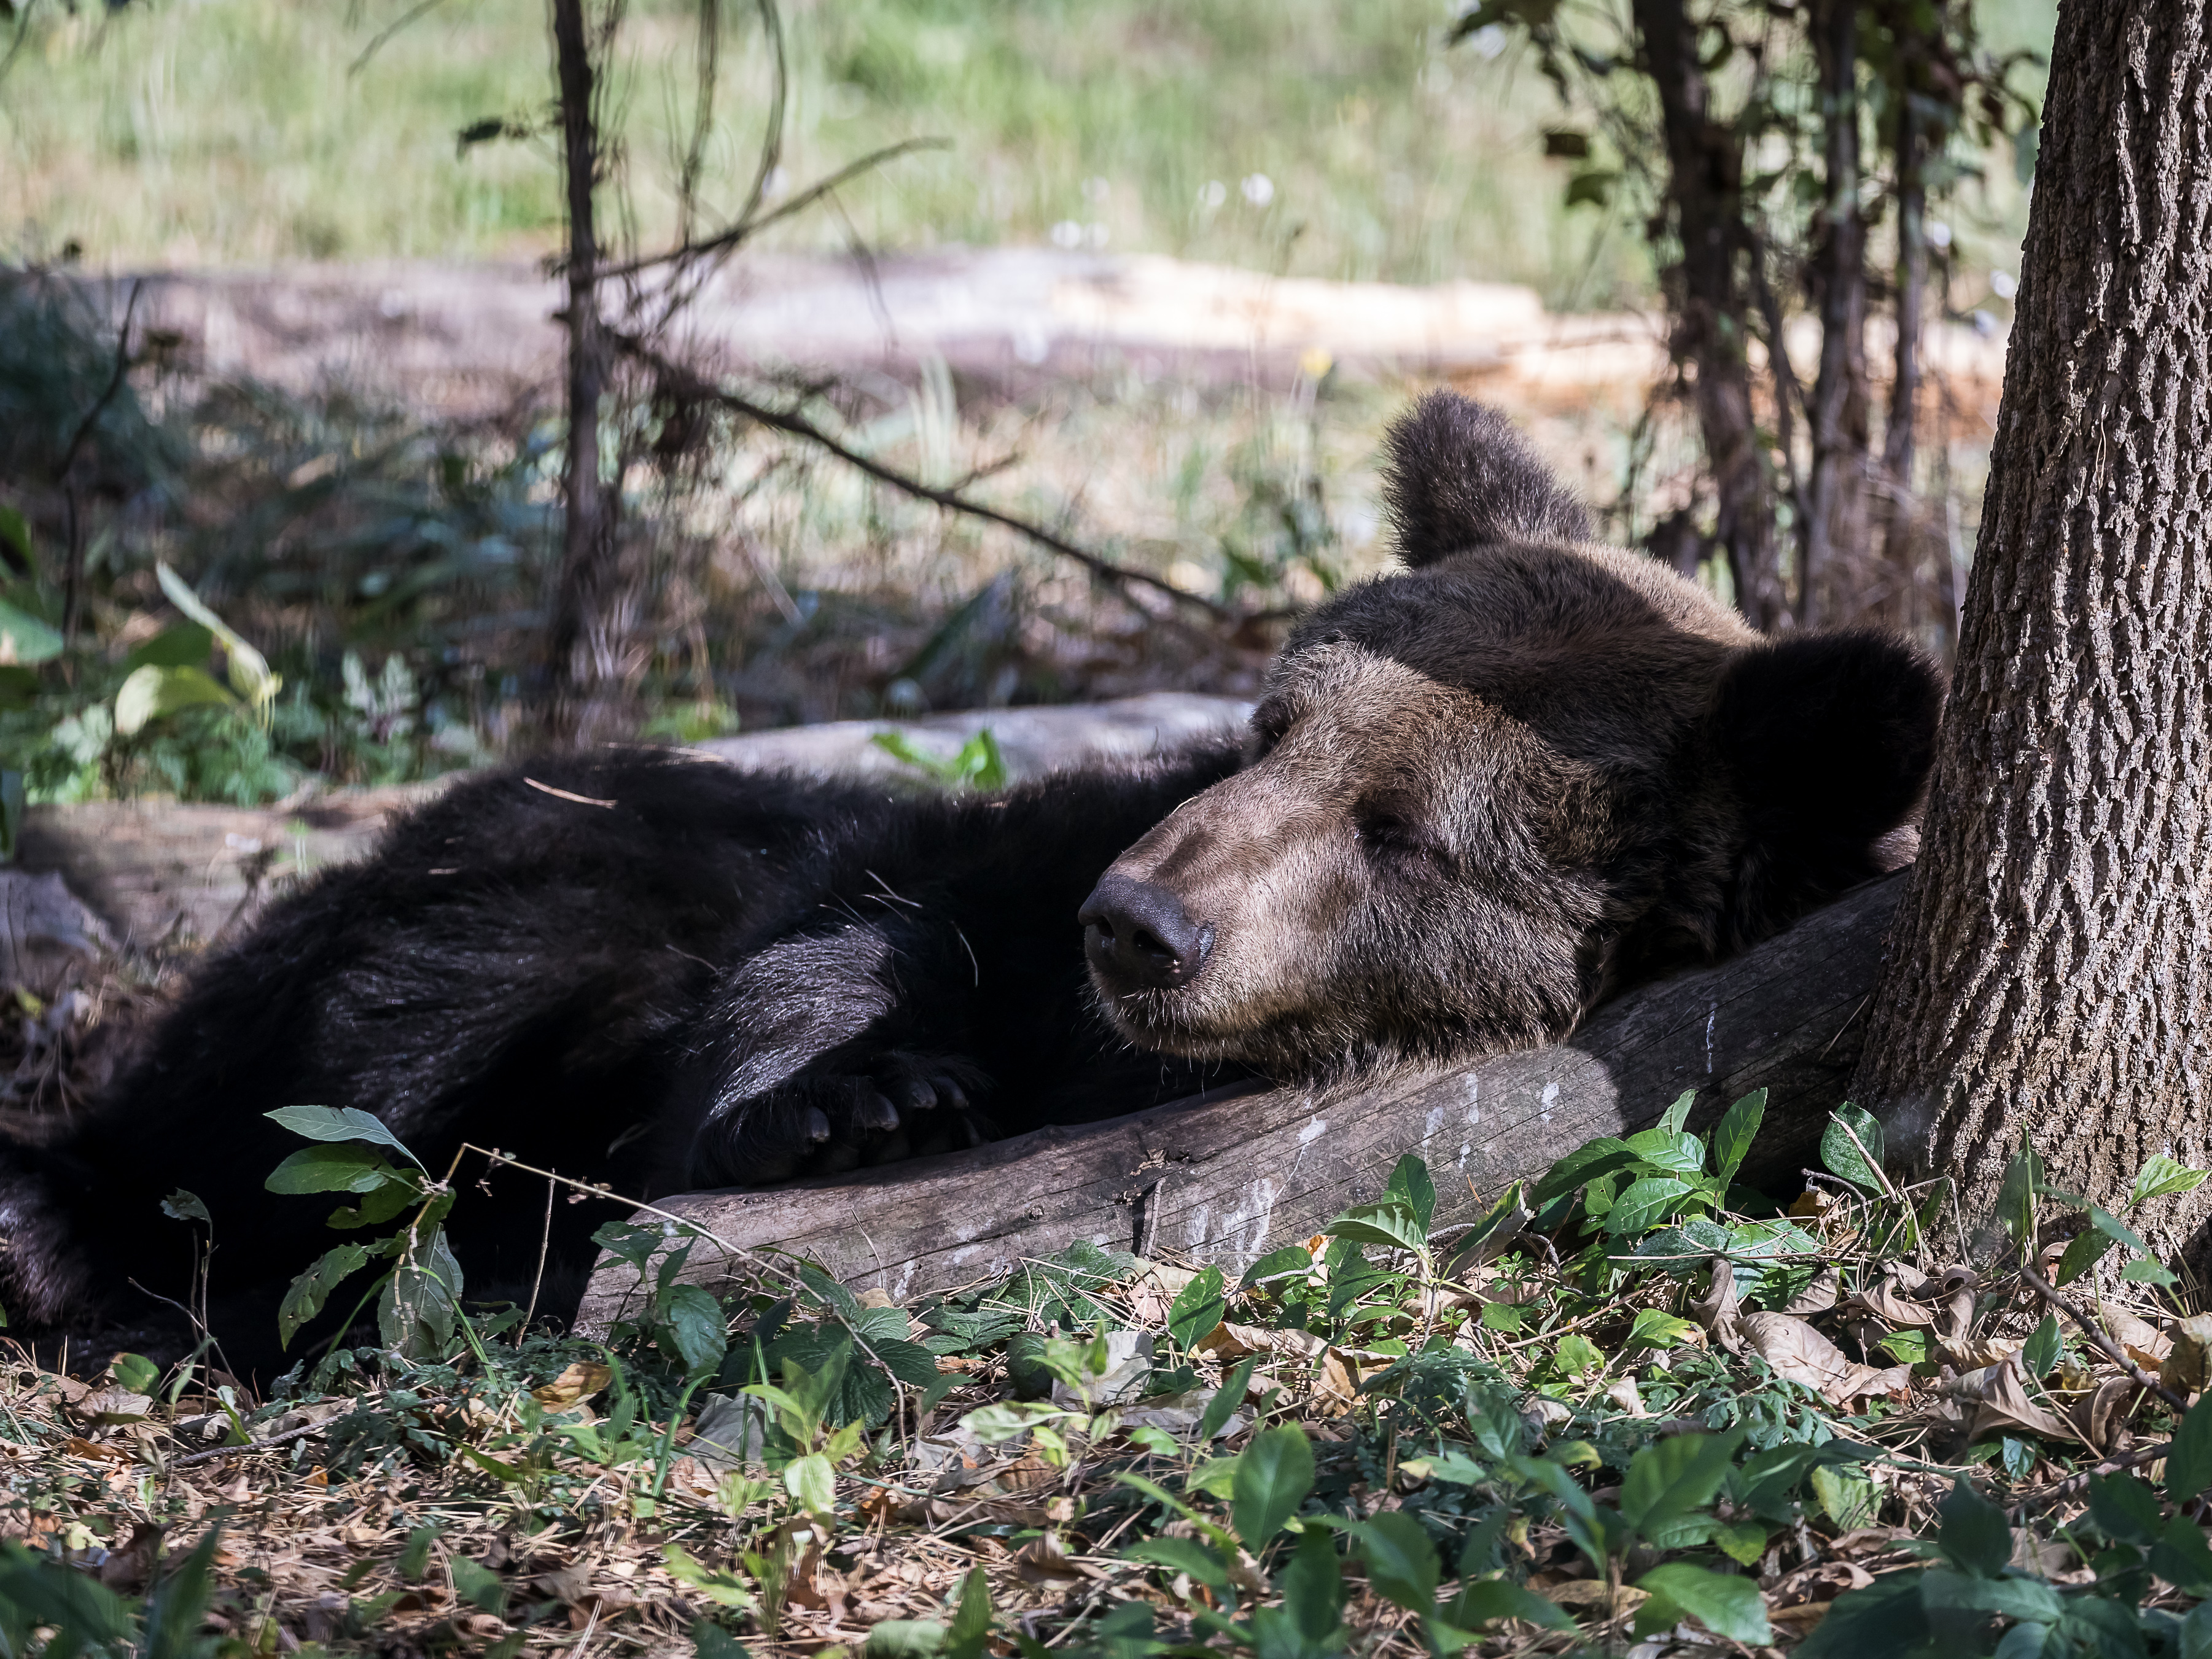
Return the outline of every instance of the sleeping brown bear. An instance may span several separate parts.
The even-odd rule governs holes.
[[[209,1304],[225,1340],[267,1357],[283,1285],[328,1244],[328,1198],[272,1196],[262,1179],[300,1143],[264,1114],[309,1102],[372,1111],[435,1171],[472,1141],[635,1196],[821,1173],[1137,1109],[1254,1074],[1288,1079],[1456,1059],[1560,1037],[1613,986],[1668,963],[1731,951],[1893,862],[1927,772],[1941,684],[1929,662],[1899,641],[1867,632],[1762,640],[1701,589],[1638,556],[1589,543],[1584,514],[1496,413],[1437,393],[1390,434],[1389,501],[1407,572],[1367,583],[1322,606],[1285,644],[1243,744],[1200,745],[1140,767],[1071,773],[988,798],[909,799],[859,786],[758,776],[657,750],[610,750],[535,761],[471,781],[394,825],[373,859],[318,877],[208,961],[105,1099],[58,1146],[0,1149],[0,1303],[37,1322],[181,1293],[193,1242],[161,1200],[185,1188],[213,1218]],[[473,1295],[526,1294],[539,1268],[544,1183],[473,1170],[448,1227]],[[545,1308],[577,1292],[605,1205],[554,1205]]]

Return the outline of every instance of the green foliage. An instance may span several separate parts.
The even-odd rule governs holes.
[[[1009,777],[994,732],[987,726],[968,739],[955,754],[945,757],[930,751],[903,732],[885,730],[873,734],[871,742],[943,788],[992,791],[1005,787]]]

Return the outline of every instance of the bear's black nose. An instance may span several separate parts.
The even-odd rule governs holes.
[[[1163,886],[1110,873],[1103,878],[1079,912],[1089,962],[1109,987],[1170,988],[1188,983],[1202,969],[1215,938],[1212,927],[1193,921],[1176,896]]]

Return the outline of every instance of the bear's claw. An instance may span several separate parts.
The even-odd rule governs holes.
[[[695,1187],[764,1185],[807,1176],[829,1175],[978,1145],[988,1133],[970,1107],[969,1091],[983,1081],[970,1065],[956,1059],[890,1049],[866,1058],[843,1055],[799,1073],[775,1089],[719,1111],[702,1127],[692,1150],[688,1178]]]

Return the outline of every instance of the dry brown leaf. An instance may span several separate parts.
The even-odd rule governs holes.
[[[67,1404],[68,1415],[86,1425],[106,1425],[143,1422],[153,1407],[150,1397],[112,1385],[82,1395]]]
[[[2099,1317],[2107,1334],[2146,1370],[2155,1371],[2172,1352],[2174,1340],[2129,1310],[2107,1303],[2100,1303]]]
[[[1611,1587],[1602,1579],[1573,1579],[1540,1588],[1537,1593],[1563,1607],[1602,1613],[1612,1618],[1632,1613],[1649,1596],[1649,1592],[1627,1585]]]
[[[2103,1382],[2071,1407],[2068,1417],[2081,1439],[2102,1456],[2119,1449],[2119,1442],[2127,1431],[2127,1421],[2136,1397],[2142,1392],[2137,1384],[2126,1376],[2113,1376]]]
[[[1769,1609],[1769,1619],[1771,1623],[1781,1627],[1795,1638],[1802,1638],[1822,1622],[1832,1606],[1832,1601],[1802,1602],[1791,1607]]]
[[[1316,1382],[1316,1395],[1338,1408],[1337,1414],[1350,1409],[1358,1400],[1358,1381],[1356,1365],[1340,1350],[1331,1347],[1324,1353]]]
[[[1832,1264],[1822,1269],[1805,1289],[1780,1310],[1787,1316],[1803,1316],[1824,1311],[1836,1305],[1840,1290],[1840,1275],[1836,1267]]]
[[[1069,1558],[1057,1532],[1044,1532],[1022,1547],[1014,1556],[1015,1571],[1024,1582],[1040,1585],[1061,1584],[1086,1577],[1086,1572]]]
[[[1782,1314],[1755,1312],[1738,1316],[1738,1324],[1746,1343],[1783,1377],[1812,1389],[1838,1407],[1872,1395],[1888,1395],[1910,1390],[1911,1366],[1900,1365],[1880,1370],[1850,1361],[1836,1346],[1807,1322]]]
[[[96,1443],[72,1435],[63,1442],[63,1450],[76,1457],[107,1462],[129,1462],[130,1454],[118,1447]]]
[[[547,1409],[556,1413],[565,1411],[599,1393],[610,1381],[612,1374],[609,1366],[593,1362],[580,1362],[570,1364],[551,1382],[532,1390],[533,1397]]]
[[[1853,1293],[1851,1304],[1864,1310],[1893,1330],[1911,1328],[1934,1329],[1940,1317],[1938,1310],[1905,1294],[1893,1279],[1887,1278],[1880,1283]]]
[[[2172,1348],[2159,1369],[2160,1381],[2166,1387],[2182,1394],[2202,1393],[2212,1381],[2212,1315],[2198,1314],[2179,1322],[2171,1328]]]
[[[1325,1339],[1302,1329],[1269,1329],[1224,1322],[1197,1341],[1195,1348],[1224,1361],[1236,1361],[1253,1353],[1269,1352],[1296,1358],[1312,1358],[1322,1353],[1328,1346]]]
[[[1959,1379],[1961,1396],[1978,1401],[1968,1437],[1978,1438],[1989,1432],[2014,1428],[2054,1439],[2081,1439],[2075,1428],[2027,1397],[2016,1356]]]

